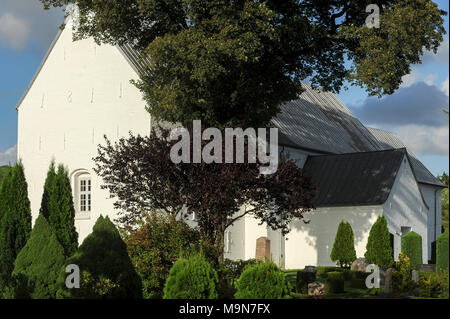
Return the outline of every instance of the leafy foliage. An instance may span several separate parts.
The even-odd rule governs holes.
[[[173,216],[169,216],[153,212],[146,216],[145,220],[137,229],[129,228],[125,240],[131,260],[142,280],[144,298],[162,298],[164,286],[170,270],[172,266],[180,256],[180,252],[185,251],[190,251],[199,241],[199,235],[197,231],[187,225],[184,221],[176,220]]]
[[[436,250],[436,267],[438,272],[442,269],[449,269],[449,235],[448,231],[447,231],[437,237]]]
[[[297,272],[296,283],[296,288],[297,292],[304,294],[308,294],[308,284],[314,282],[316,278],[316,274],[313,272],[301,270]]]
[[[436,298],[449,299],[449,271],[443,269],[440,273],[422,272],[419,273],[419,296],[423,298]]]
[[[398,293],[409,292],[414,289],[416,285],[411,279],[411,271],[410,258],[406,255],[400,251],[399,256],[399,262],[396,263],[395,268],[392,272],[392,288],[394,293]]]
[[[10,166],[0,166],[0,184],[1,186],[1,181],[2,179],[8,172],[11,168]]]
[[[442,191],[441,203],[442,217],[442,227],[443,225],[445,231],[448,232],[449,230],[449,189],[447,188]]]
[[[370,262],[384,268],[388,268],[393,265],[392,252],[392,248],[390,242],[390,238],[389,231],[387,225],[387,221],[384,215],[380,215],[377,220],[372,227],[370,231],[366,248],[365,258]]]
[[[331,293],[340,293],[344,292],[344,276],[343,272],[329,272],[327,275],[327,290]]]
[[[422,256],[422,237],[418,234],[412,231],[402,236],[401,241],[401,250],[404,254],[410,258],[411,269],[416,269],[416,266],[423,263]]]
[[[272,262],[259,262],[245,268],[240,277],[237,284],[237,291],[234,298],[241,299],[282,299],[288,297],[290,289],[288,282],[284,273]]]
[[[341,221],[338,228],[330,257],[333,262],[337,261],[341,267],[350,266],[353,261],[356,260],[356,252],[354,246],[354,237],[352,228],[349,222]]]
[[[371,0],[331,1],[293,0],[280,1],[174,0],[128,0],[119,2],[111,0],[41,0],[45,7],[65,5],[71,3],[79,6],[79,26],[75,34],[76,40],[92,36],[98,43],[121,44],[130,43],[135,45],[149,61],[137,86],[143,93],[150,112],[156,119],[185,124],[199,118],[208,126],[221,127],[225,126],[260,127],[266,125],[277,114],[282,103],[296,98],[302,90],[301,81],[309,79],[312,84],[338,92],[345,80],[365,88],[372,95],[392,94],[400,86],[403,76],[410,72],[410,65],[419,63],[424,49],[436,51],[443,39],[445,14],[431,0],[381,0],[376,2],[380,9],[380,28],[369,29],[365,23],[367,16],[365,9]]]
[[[216,299],[218,296],[217,290],[218,282],[218,277],[217,273],[210,264],[205,260],[203,256],[198,253],[187,258],[183,258],[178,259],[170,270],[164,289],[164,299]]]
[[[57,171],[56,170],[53,161],[50,166],[44,186],[44,190],[41,205],[40,213],[48,220],[50,225],[54,227],[58,240],[64,248],[66,257],[71,256],[76,250],[78,246],[78,235],[75,228],[75,211],[73,201],[72,191],[68,174],[63,165],[59,165]]]
[[[225,230],[240,218],[246,215],[252,215],[260,221],[268,224],[273,229],[280,229],[284,234],[288,232],[291,219],[302,218],[303,213],[311,208],[311,201],[315,191],[310,178],[306,177],[294,161],[281,157],[276,174],[261,176],[258,163],[227,164],[217,163],[183,163],[175,164],[170,157],[171,146],[177,142],[169,140],[169,130],[161,128],[153,128],[153,133],[146,137],[130,135],[129,139],[121,139],[113,145],[106,139],[106,146],[99,146],[99,155],[94,159],[96,163],[95,171],[103,180],[108,191],[118,199],[114,206],[124,213],[119,220],[126,224],[133,224],[140,219],[142,210],[150,211],[155,208],[171,215],[178,215],[186,218],[194,213],[197,218],[202,242],[214,247],[220,259],[223,255],[224,235]]]
[[[9,285],[10,277],[14,267],[14,261],[19,253],[25,245],[30,236],[31,228],[31,213],[30,202],[28,198],[28,187],[25,177],[23,165],[19,162],[12,168],[8,172],[2,181],[2,186],[0,186],[0,287]]]
[[[28,241],[17,257],[14,268],[13,277],[21,279],[19,283],[23,287],[16,287],[17,290],[28,293],[19,297],[23,298],[28,297],[35,299],[50,299],[56,297],[58,276],[64,263],[64,251],[57,239],[54,231],[43,215],[39,215],[36,221]]]
[[[114,224],[108,218],[100,216],[93,227],[93,231],[83,242],[76,253],[66,261],[66,265],[73,264],[78,265],[82,273],[85,272],[85,277],[84,286],[80,285],[80,289],[67,289],[64,284],[66,275],[65,271],[61,272],[59,280],[60,286],[59,296],[65,298],[111,298],[115,299],[120,298],[142,298],[142,284],[139,276],[136,272],[128,255],[127,248]]]

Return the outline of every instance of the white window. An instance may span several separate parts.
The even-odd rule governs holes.
[[[88,177],[84,177],[79,179],[79,211],[82,213],[91,211],[91,179]]]
[[[91,175],[87,171],[83,170],[78,170],[72,175],[74,194],[74,202],[76,214],[78,218],[89,218],[92,207],[92,182]]]
[[[231,231],[225,231],[225,253],[231,253],[231,246],[232,242]]]

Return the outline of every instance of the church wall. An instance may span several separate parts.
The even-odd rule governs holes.
[[[137,75],[116,47],[105,45],[99,46],[91,39],[72,42],[71,22],[69,21],[18,110],[18,157],[23,161],[29,189],[33,221],[37,218],[39,211],[46,173],[52,159],[65,165],[73,179],[80,170],[91,175],[92,181],[92,210],[90,214],[76,215],[76,225],[80,242],[90,233],[93,225],[100,214],[115,218],[113,202],[106,191],[100,189],[101,181],[92,170],[94,166],[93,157],[97,155],[97,145],[104,142],[103,135],[114,141],[127,134],[131,130],[135,133],[148,134],[151,126],[150,115],[146,112],[141,93],[128,80],[138,79]]]
[[[431,245],[441,233],[442,225],[442,215],[441,202],[442,188],[430,185],[424,184],[418,184],[421,190],[425,200],[429,208],[428,215],[427,232],[428,254],[428,258],[430,261],[432,252],[431,249]]]
[[[385,216],[387,220],[390,233],[394,235],[394,259],[398,261],[398,255],[401,250],[401,235],[410,230],[415,232],[422,236],[422,243],[423,263],[428,263],[427,227],[429,211],[421,199],[419,187],[416,181],[406,155],[400,167],[390,194],[387,201],[383,206]]]
[[[331,261],[330,256],[339,223],[343,220],[350,223],[354,232],[355,242],[355,248],[357,257],[364,257],[365,250],[370,229],[378,216],[382,214],[382,206],[360,206],[356,207],[330,207],[319,208],[311,212],[305,213],[303,220],[296,220],[291,223],[291,232],[286,235],[285,248],[285,269],[301,269],[308,265],[317,266],[334,266],[337,264]]]

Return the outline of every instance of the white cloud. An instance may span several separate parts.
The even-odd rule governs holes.
[[[400,88],[405,88],[410,86],[414,84],[420,77],[420,72],[415,69],[413,69],[410,73],[402,77],[402,83],[400,86]]]
[[[448,63],[449,61],[449,39],[446,39],[441,45],[438,50],[436,54],[430,51],[426,51],[423,57],[423,63],[431,62]]]
[[[447,96],[448,98],[449,96],[449,76],[447,76],[446,81],[445,79],[443,83],[442,84],[442,90]]]
[[[8,12],[0,15],[0,40],[7,41],[8,45],[17,50],[21,50],[25,48],[30,32],[27,22],[19,18],[12,14]]]
[[[428,74],[424,79],[424,82],[428,85],[434,85],[435,81],[438,79],[438,74],[430,74],[432,73]]]
[[[16,145],[12,147],[3,152],[0,152],[0,166],[5,165],[14,164],[17,160],[17,145]]]
[[[414,153],[418,154],[449,155],[449,126],[438,127],[434,127],[419,125],[407,125],[399,127],[398,126],[397,133],[406,145],[408,145]]]

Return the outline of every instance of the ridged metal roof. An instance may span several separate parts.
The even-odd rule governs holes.
[[[406,148],[411,161],[411,164],[417,179],[421,183],[429,184],[442,187],[447,187],[442,183],[433,175],[407,146],[403,143],[398,135],[394,133],[374,128],[368,128],[371,133],[375,136],[383,148],[384,149],[391,149]]]

